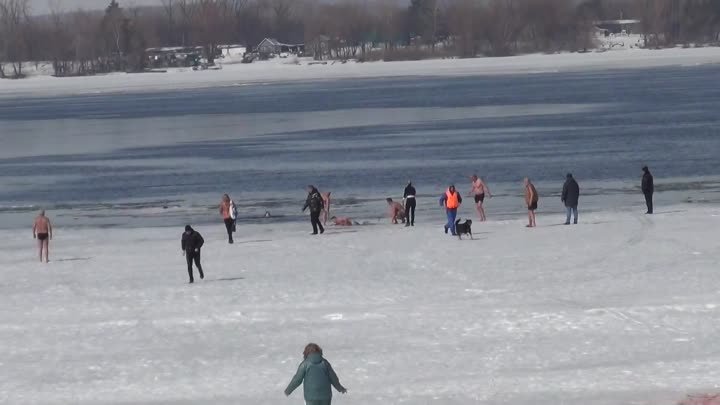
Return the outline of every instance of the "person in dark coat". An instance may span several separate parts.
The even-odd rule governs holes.
[[[566,221],[565,225],[570,225],[571,213],[574,217],[574,224],[578,224],[578,207],[580,191],[579,186],[572,174],[568,173],[563,187],[561,199],[565,206],[567,211]]]
[[[310,217],[313,230],[313,235],[317,235],[319,230],[320,234],[324,233],[324,228],[320,220],[320,216],[324,208],[324,202],[321,194],[314,186],[310,185],[307,187],[308,193],[307,198],[302,210],[303,212],[309,208],[310,210]]]
[[[204,243],[204,240],[200,233],[196,231],[189,225],[187,225],[181,239],[181,247],[184,255],[185,255],[188,268],[189,283],[194,283],[193,272],[193,261],[197,267],[201,279],[204,279],[204,275],[201,264],[201,249]]]
[[[647,207],[647,211],[646,214],[653,214],[653,205],[654,183],[654,179],[647,166],[642,167],[643,174],[641,186],[643,194],[644,194]]]
[[[416,201],[416,190],[411,181],[408,183],[404,191],[403,197],[405,204],[405,213],[406,217],[405,226],[414,226],[415,219]]]

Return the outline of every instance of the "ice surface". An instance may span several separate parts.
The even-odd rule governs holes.
[[[411,229],[383,224],[331,230],[323,237],[309,237],[307,224],[240,226],[235,246],[224,243],[222,224],[198,227],[208,241],[202,252],[207,279],[189,287],[179,246],[180,228],[115,229],[57,228],[49,266],[36,263],[29,229],[0,231],[0,251],[5,263],[0,289],[0,403],[14,404],[302,404],[301,391],[286,400],[281,393],[299,363],[303,346],[310,341],[320,343],[350,394],[336,397],[335,404],[536,404],[623,404],[672,405],[693,393],[717,393],[720,376],[720,276],[718,272],[720,209],[715,205],[660,206],[652,217],[625,210],[581,214],[581,226],[565,227],[561,216],[539,213],[537,229],[525,230],[523,218],[474,224],[476,241],[459,240],[443,235],[440,211]],[[472,218],[469,204],[460,213]]]

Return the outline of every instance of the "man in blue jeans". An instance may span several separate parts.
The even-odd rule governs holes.
[[[459,207],[462,202],[462,198],[456,190],[454,185],[450,185],[448,189],[445,193],[440,199],[440,205],[445,207],[448,221],[444,228],[446,235],[450,229],[452,234],[456,236],[455,223],[457,215],[457,211]]]
[[[579,186],[571,173],[568,173],[566,177],[566,181],[563,187],[561,199],[565,206],[567,211],[566,221],[565,225],[570,225],[571,214],[574,214],[574,224],[578,223],[578,207],[580,191]]]

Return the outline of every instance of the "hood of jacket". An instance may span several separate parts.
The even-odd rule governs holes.
[[[322,355],[318,353],[312,353],[307,357],[307,361],[312,364],[318,364],[322,363],[323,359]]]

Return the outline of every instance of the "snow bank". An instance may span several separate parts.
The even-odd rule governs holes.
[[[461,76],[560,72],[605,69],[646,68],[669,66],[689,66],[720,63],[720,48],[700,48],[688,49],[674,48],[662,50],[629,49],[611,52],[569,53],[549,55],[540,54],[501,58],[455,59],[402,62],[346,63],[311,64],[308,60],[281,59],[250,64],[230,64],[217,71],[193,71],[189,69],[174,69],[167,73],[117,74],[71,78],[56,78],[38,75],[25,80],[0,80],[0,97],[43,96],[104,93],[109,92],[135,92],[186,89],[221,86],[238,86],[263,83],[342,79],[415,76]]]
[[[712,394],[720,378],[720,309],[717,231],[720,221],[719,206],[685,205],[660,209],[651,217],[629,212],[581,213],[581,226],[564,227],[562,217],[539,214],[537,229],[525,230],[522,219],[474,225],[476,240],[459,240],[443,235],[440,223],[423,223],[412,229],[386,225],[332,229],[323,237],[308,237],[308,225],[241,226],[235,246],[224,243],[222,224],[200,228],[207,241],[203,254],[207,279],[189,287],[179,247],[180,228],[57,230],[50,265],[36,264],[28,229],[0,232],[0,252],[6,263],[0,287],[0,396],[5,404],[300,404],[301,391],[288,401],[281,394],[299,362],[304,344],[319,342],[350,392],[333,403],[350,405],[405,404],[676,404],[690,394]]]

